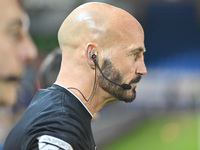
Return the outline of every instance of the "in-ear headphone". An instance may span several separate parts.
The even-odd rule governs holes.
[[[94,60],[92,61],[96,61],[97,57],[97,51],[92,51],[90,54],[90,58]]]

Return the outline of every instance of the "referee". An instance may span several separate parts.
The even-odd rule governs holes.
[[[91,150],[95,150],[96,146],[93,137],[91,127],[91,120],[94,114],[100,110],[107,103],[118,100],[128,102],[132,102],[136,96],[136,88],[137,84],[140,80],[142,75],[146,74],[146,68],[144,62],[143,54],[145,50],[144,41],[144,33],[142,28],[138,21],[131,15],[127,12],[119,8],[103,3],[98,3],[94,2],[84,4],[75,9],[64,21],[59,29],[58,36],[59,44],[62,51],[62,58],[61,67],[56,81],[50,88],[38,90],[29,106],[21,118],[9,134],[5,143],[4,150]]]

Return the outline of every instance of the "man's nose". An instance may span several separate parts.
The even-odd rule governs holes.
[[[25,62],[29,62],[33,60],[37,57],[38,53],[35,45],[32,40],[28,34],[26,34],[21,42],[20,51],[19,56],[21,60]]]
[[[144,60],[141,60],[138,65],[137,69],[136,70],[136,74],[146,75],[147,74],[147,70],[146,66],[144,62]]]

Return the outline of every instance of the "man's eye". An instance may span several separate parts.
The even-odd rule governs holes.
[[[137,53],[133,53],[130,55],[136,57],[137,55]]]
[[[13,40],[20,40],[21,36],[21,32],[19,31],[14,31],[10,32],[10,35]]]
[[[11,34],[11,36],[16,37],[17,37],[21,34],[17,31],[13,31]]]

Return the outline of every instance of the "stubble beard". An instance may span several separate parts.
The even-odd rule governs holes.
[[[128,95],[128,91],[130,94],[130,91],[125,90],[119,86],[114,84],[107,80],[100,74],[97,77],[98,82],[100,87],[107,92],[112,95],[117,99],[120,101],[122,101],[127,102],[125,103],[132,102],[136,97],[136,93],[135,88],[131,89],[130,89],[132,94],[130,95]],[[103,62],[101,69],[101,70],[106,77],[113,81],[117,83],[122,84],[122,77],[119,71],[119,70],[116,69],[110,60],[106,59],[104,59]]]

